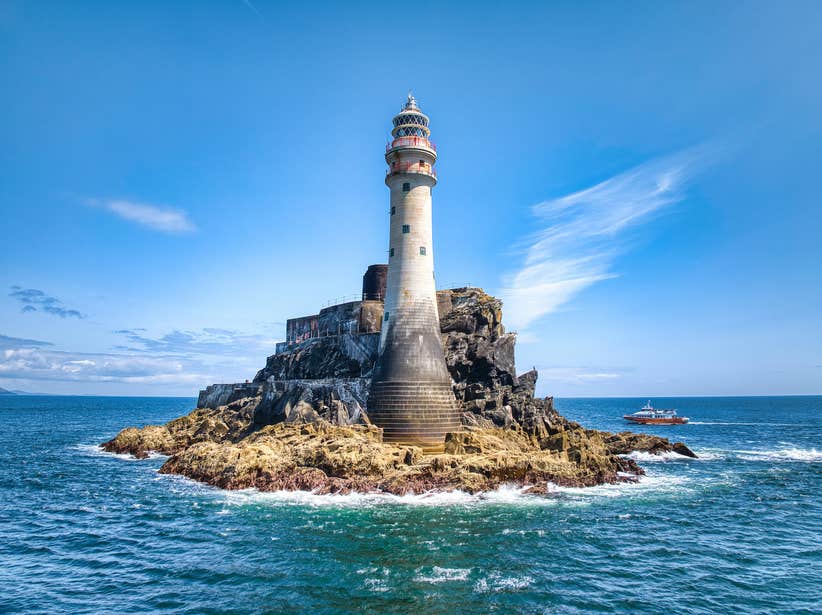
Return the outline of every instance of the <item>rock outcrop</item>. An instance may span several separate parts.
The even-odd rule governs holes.
[[[234,489],[253,487],[263,490],[304,489],[327,494],[375,490],[399,494],[436,490],[484,491],[508,483],[528,486],[533,493],[544,492],[549,484],[584,486],[634,479],[644,471],[625,454],[639,450],[657,454],[672,451],[695,457],[684,444],[651,435],[590,431],[556,413],[552,398],[535,398],[536,369],[517,376],[514,361],[515,334],[504,331],[500,301],[479,289],[462,288],[438,292],[443,346],[463,424],[462,432],[448,434],[444,454],[424,455],[420,448],[382,443],[381,431],[370,423],[367,415],[368,377],[377,355],[379,334],[345,334],[310,339],[270,358],[252,382],[211,386],[201,392],[196,410],[163,426],[125,429],[102,447],[108,451],[146,457],[152,450],[170,456],[160,472],[181,474],[219,487]]]
[[[612,433],[592,430],[588,433],[601,436],[609,452],[616,455],[625,455],[635,452],[645,452],[655,455],[660,455],[673,452],[686,457],[697,458],[696,454],[682,442],[671,443],[668,439],[649,434],[644,434],[625,431],[617,433]]]

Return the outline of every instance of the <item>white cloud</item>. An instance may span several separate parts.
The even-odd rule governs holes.
[[[705,161],[709,153],[706,147],[698,147],[646,163],[610,178],[589,188],[537,204],[532,209],[542,228],[525,239],[525,259],[520,269],[505,277],[502,295],[506,309],[506,317],[514,328],[524,329],[541,317],[557,310],[584,289],[597,282],[616,277],[612,265],[617,256],[628,249],[628,231],[651,219],[653,215],[683,199],[685,184]]]
[[[56,381],[146,383],[160,382],[187,383],[202,385],[209,378],[208,374],[198,372],[201,366],[163,357],[152,357],[99,353],[74,353],[36,348],[4,349],[0,354],[0,377],[10,379],[47,380]]]
[[[274,351],[275,341],[264,335],[217,328],[207,328],[197,331],[173,331],[157,338],[148,337],[144,329],[119,330],[114,333],[127,337],[129,345],[115,347],[112,352],[82,352],[57,350],[48,342],[0,335],[0,380],[31,383],[26,385],[39,390],[43,387],[38,383],[51,382],[48,388],[61,387],[53,383],[64,383],[67,387],[106,383],[112,385],[141,385],[137,390],[156,390],[160,387],[170,388],[177,393],[189,393],[212,383],[239,381],[252,377],[265,362],[265,358]]]
[[[87,202],[92,205],[101,207],[115,214],[124,219],[155,230],[170,233],[183,233],[196,231],[196,227],[185,211],[155,205],[124,200],[98,200],[94,199]]]

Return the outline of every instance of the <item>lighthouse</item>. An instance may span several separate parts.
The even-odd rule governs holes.
[[[383,430],[384,441],[421,446],[427,452],[442,451],[446,433],[460,430],[460,421],[441,342],[434,274],[432,232],[432,190],[437,181],[434,165],[437,158],[436,148],[430,141],[429,119],[420,109],[413,95],[409,93],[406,103],[393,119],[392,140],[386,147],[385,159],[388,165],[385,182],[390,191],[390,225],[387,281],[379,355],[373,371],[367,411],[372,421]]]

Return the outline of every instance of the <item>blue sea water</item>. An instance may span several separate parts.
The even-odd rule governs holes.
[[[220,491],[177,477],[156,474],[163,458],[139,461],[100,452],[96,445],[125,426],[164,422],[188,411],[195,400],[173,398],[0,397],[0,612],[41,613],[119,613],[164,611],[178,613],[595,613],[819,613],[822,609],[822,397],[654,399],[658,407],[676,407],[693,421],[685,426],[633,428],[684,440],[701,459],[638,456],[649,475],[639,483],[580,489],[557,489],[549,497],[524,496],[510,488],[480,497],[458,494],[414,497],[334,496]],[[620,416],[643,405],[640,399],[558,399],[559,411],[587,426],[610,430],[627,428]]]

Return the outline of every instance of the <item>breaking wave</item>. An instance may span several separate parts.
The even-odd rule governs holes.
[[[429,492],[418,494],[396,495],[378,492],[370,493],[328,494],[320,494],[307,491],[289,491],[261,492],[255,489],[248,489],[233,491],[216,490],[228,506],[242,506],[252,504],[280,504],[319,507],[325,506],[338,507],[364,507],[384,505],[427,506],[445,506],[510,504],[540,506],[558,504],[555,498],[527,494],[528,487],[503,486],[496,490],[472,494],[458,490],[447,492]]]
[[[711,461],[724,458],[719,452],[706,450],[695,450],[696,458],[689,457],[672,451],[660,454],[654,454],[646,452],[637,451],[621,456],[639,462],[649,463],[675,461],[685,461],[689,462],[700,461]]]
[[[74,450],[88,456],[98,456],[111,458],[115,458],[127,461],[145,461],[145,459],[138,459],[130,454],[116,453],[105,451],[100,444],[80,444],[68,447],[70,450]],[[169,456],[154,452],[150,452],[147,459],[165,459]]]
[[[628,496],[655,494],[664,495],[678,494],[688,490],[690,481],[687,477],[663,475],[647,475],[641,477],[635,482],[630,482],[602,485],[591,487],[565,487],[554,485],[549,485],[551,493],[582,498],[598,498],[602,497],[613,498]]]
[[[382,493],[321,494],[305,491],[289,491],[261,492],[255,489],[228,491],[203,486],[188,479],[183,479],[197,489],[207,489],[227,506],[270,505],[288,505],[318,507],[346,507],[359,508],[392,505],[407,506],[475,506],[479,505],[554,506],[586,506],[592,498],[629,496],[643,494],[675,494],[683,491],[690,480],[684,477],[660,476],[646,476],[639,477],[637,481],[602,485],[590,487],[562,487],[551,483],[547,483],[547,495],[526,494],[529,487],[503,486],[496,490],[472,494],[461,491],[441,492],[430,492],[419,494],[397,495]]]
[[[457,581],[465,581],[468,577],[471,571],[470,569],[458,568],[447,568],[434,566],[430,574],[424,574],[418,573],[414,580],[420,582],[424,582],[434,584]]]
[[[741,459],[749,461],[792,462],[817,463],[822,462],[822,451],[817,451],[817,448],[806,449],[791,447],[772,450],[738,450],[732,451]]]
[[[660,462],[682,460],[692,460],[692,458],[672,451],[660,454],[654,454],[647,452],[636,451],[622,456],[639,462]]]

